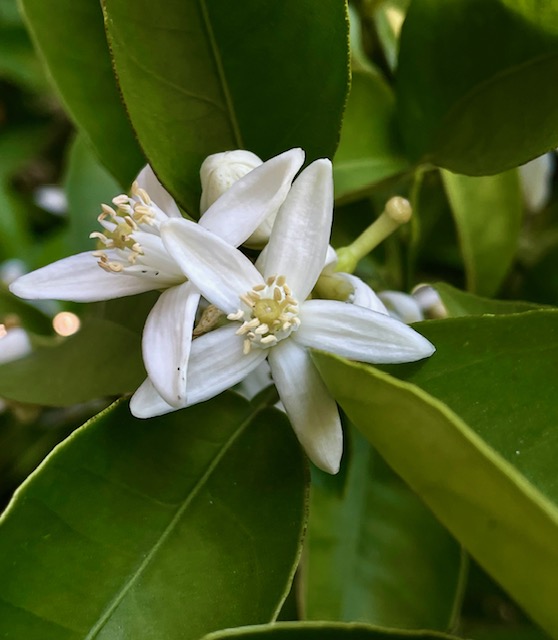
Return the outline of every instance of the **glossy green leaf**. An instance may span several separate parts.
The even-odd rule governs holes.
[[[350,624],[337,622],[303,622],[301,623],[284,623],[225,630],[207,635],[203,640],[226,640],[230,639],[249,640],[400,640],[436,640],[440,639],[451,640],[459,640],[453,636],[427,631],[420,631],[414,632],[389,629],[354,623]]]
[[[382,180],[408,169],[408,163],[402,153],[395,128],[395,102],[392,90],[378,73],[374,74],[368,71],[354,71],[352,79],[351,87],[344,118],[340,142],[334,161],[334,175],[336,199],[343,200],[360,195]]]
[[[15,26],[21,24],[21,19],[20,14],[18,10],[18,4],[16,0],[4,0],[0,6],[0,23],[10,26]]]
[[[430,629],[445,630],[453,626],[456,603],[460,600],[461,551],[455,541],[409,489],[385,464],[360,434],[351,432],[348,449],[349,467],[343,487],[332,486],[331,479],[319,477],[312,485],[309,529],[307,544],[305,592],[306,616],[313,620],[328,620],[357,621],[401,629]]]
[[[103,24],[103,17],[99,3],[86,0],[22,0],[21,4],[32,35],[69,113],[91,142],[100,159],[126,189],[145,161],[134,135],[121,100],[113,72]]]
[[[472,177],[459,175],[443,171],[442,176],[457,228],[465,267],[468,291],[489,296],[497,292],[511,265],[517,249],[523,211],[518,172],[514,171],[487,177]]]
[[[554,3],[535,0],[454,0],[447,2],[436,0],[415,0],[411,3],[401,34],[397,87],[401,131],[408,152],[414,160],[429,161],[457,173],[479,175],[498,173],[527,161],[558,145],[558,99],[552,80],[558,73],[558,6]]]
[[[100,414],[60,445],[18,492],[0,523],[0,636],[32,640],[67,640],[131,638],[138,640],[189,640],[223,627],[272,621],[279,609],[291,581],[299,553],[305,513],[306,475],[304,458],[285,416],[274,409],[257,410],[233,393],[161,418],[144,421],[132,418],[125,403]]]
[[[161,0],[155,3],[150,0],[104,0],[108,33],[119,81],[134,128],[150,162],[163,183],[191,214],[198,210],[200,192],[199,171],[202,162],[208,154],[236,148],[247,148],[266,159],[292,147],[304,147],[309,161],[322,156],[332,156],[337,144],[348,79],[347,20],[345,2],[337,0],[244,0],[231,8],[229,0]]]
[[[479,640],[549,640],[549,636],[545,634],[537,628],[520,626],[511,626],[511,628],[503,628],[486,626],[486,627],[473,625],[467,629],[467,636]]]
[[[139,386],[145,377],[141,356],[140,335],[110,321],[90,318],[75,335],[53,342],[52,346],[39,347],[28,357],[0,366],[0,397],[21,402],[50,406],[66,406],[105,396],[114,396],[133,391]]]
[[[494,300],[489,298],[485,298],[466,292],[460,290],[446,283],[437,283],[432,285],[438,293],[450,317],[457,317],[474,315],[493,314],[510,314],[536,310],[544,306],[535,303],[512,300]]]
[[[94,249],[94,241],[89,238],[90,232],[99,228],[97,218],[101,211],[101,203],[110,204],[113,197],[117,196],[121,191],[117,183],[106,170],[102,167],[90,148],[89,144],[83,136],[77,136],[70,150],[64,182],[65,191],[68,199],[68,213],[70,220],[68,247],[74,253]]]
[[[418,327],[437,347],[437,353],[423,363],[389,368],[408,379],[406,383],[373,368],[318,353],[317,362],[328,387],[349,416],[392,467],[402,476],[454,535],[539,624],[554,637],[558,636],[558,611],[553,604],[558,587],[558,507],[558,486],[555,481],[555,462],[558,451],[558,439],[555,428],[558,417],[553,381],[558,350],[558,311],[535,311],[511,316],[473,317],[421,323]]]

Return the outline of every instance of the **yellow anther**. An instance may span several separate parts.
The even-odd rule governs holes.
[[[147,192],[142,188],[138,188],[137,190],[137,194],[148,206],[152,203],[151,199]]]

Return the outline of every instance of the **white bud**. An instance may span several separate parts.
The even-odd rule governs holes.
[[[201,166],[200,173],[202,192],[200,204],[200,210],[202,214],[239,179],[264,162],[256,155],[246,150],[235,150],[211,155],[206,158]]]
[[[211,155],[203,162],[200,171],[202,190],[200,205],[200,211],[202,215],[214,202],[238,180],[263,163],[257,155],[245,150],[235,150]],[[261,248],[267,244],[275,219],[277,211],[271,213],[256,229],[244,244],[253,248]]]
[[[386,290],[379,293],[379,297],[386,307],[391,316],[399,320],[408,324],[414,322],[424,320],[424,315],[419,303],[412,295],[397,291]]]

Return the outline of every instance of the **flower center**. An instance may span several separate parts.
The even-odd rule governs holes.
[[[138,257],[143,255],[143,250],[141,246],[133,237],[133,233],[139,229],[158,234],[158,219],[157,211],[147,192],[134,183],[132,187],[130,198],[124,194],[117,196],[112,201],[117,208],[102,204],[102,212],[97,219],[105,230],[92,232],[89,237],[97,240],[101,248],[92,254],[98,258],[98,263],[100,267],[109,272],[120,272],[130,265],[135,265]],[[118,260],[110,259],[105,251],[110,249],[119,250]]]
[[[298,304],[286,282],[285,276],[270,276],[264,284],[255,285],[250,291],[240,296],[241,306],[238,311],[227,316],[229,320],[243,321],[236,334],[244,337],[244,354],[249,353],[252,347],[267,348],[272,347],[298,329],[300,322],[298,315]]]

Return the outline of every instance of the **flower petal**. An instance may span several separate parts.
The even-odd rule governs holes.
[[[226,313],[233,313],[239,309],[239,295],[244,294],[257,284],[263,282],[261,275],[250,261],[239,251],[210,231],[195,223],[185,220],[171,220],[161,226],[161,236],[168,251],[186,276],[192,281],[206,299]]]
[[[204,213],[200,220],[201,225],[235,247],[245,242],[266,218],[277,211],[287,197],[294,177],[304,162],[304,152],[300,149],[295,148],[272,158],[237,181]]]
[[[146,379],[133,395],[130,401],[130,411],[135,417],[144,419],[162,415],[177,410],[177,407],[170,405],[164,401],[151,382],[149,378]]]
[[[136,181],[139,187],[145,190],[156,205],[168,216],[182,218],[182,215],[175,201],[162,185],[152,169],[150,165],[146,165],[137,176]]]
[[[186,376],[192,338],[192,330],[200,297],[199,293],[189,281],[171,288],[163,292],[147,317],[143,332],[142,346],[144,363],[149,377],[155,388],[165,401],[171,405],[180,407],[186,396]]]
[[[92,252],[84,252],[58,261],[29,273],[15,280],[10,286],[10,291],[21,298],[30,299],[46,299],[69,300],[77,302],[92,302],[111,299],[136,294],[157,288],[151,280],[121,273],[109,273],[100,268]]]
[[[287,198],[279,211],[271,236],[265,261],[265,277],[273,275],[285,275],[295,297],[301,302],[306,298],[314,286],[325,264],[332,221],[333,201],[333,185],[331,163],[328,159],[319,159],[308,166],[294,182]]]
[[[355,305],[365,307],[371,310],[388,315],[388,311],[382,301],[369,285],[368,285],[358,277],[347,273],[339,273],[339,275],[344,277],[353,287],[354,291],[350,302]]]
[[[425,338],[408,326],[389,316],[356,305],[327,300],[310,300],[301,305],[300,316],[301,324],[297,332],[293,334],[293,338],[302,345],[318,349],[359,361],[374,363],[398,363],[415,361],[430,356],[435,350],[434,346]]]
[[[322,470],[334,474],[338,472],[343,448],[343,440],[340,419],[336,403],[329,393],[306,349],[298,345],[292,340],[286,339],[270,350],[269,359],[273,379],[277,387],[279,395],[296,434],[310,459]]]
[[[386,290],[380,293],[380,297],[387,307],[391,316],[408,324],[410,323],[424,320],[424,315],[420,306],[416,298],[411,295],[402,292]]]
[[[188,369],[187,387],[186,392],[188,405],[193,405],[213,397],[240,382],[267,357],[268,353],[265,349],[254,348],[247,354],[243,354],[243,338],[235,334],[240,324],[231,323],[195,339],[192,344]]]

